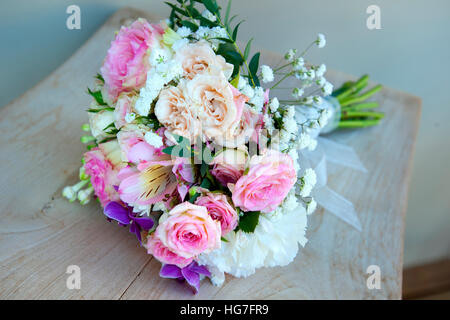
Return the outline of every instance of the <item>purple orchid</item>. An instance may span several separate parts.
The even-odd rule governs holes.
[[[194,295],[198,293],[200,282],[200,275],[204,275],[210,277],[212,276],[205,266],[200,266],[196,261],[192,261],[188,266],[181,268],[175,265],[167,264],[163,265],[160,271],[159,275],[164,278],[178,279],[176,280],[181,281],[186,280],[189,285],[191,286],[194,291]]]
[[[120,225],[125,226],[130,225],[130,232],[136,234],[137,238],[142,246],[141,230],[149,231],[154,225],[154,222],[152,218],[148,217],[141,217],[137,216],[133,212],[131,207],[125,207],[121,204],[113,201],[107,204],[104,209],[104,213],[108,219],[117,221]]]

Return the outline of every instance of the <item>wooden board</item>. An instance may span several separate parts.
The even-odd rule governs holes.
[[[85,92],[85,87],[93,84],[93,76],[98,72],[115,31],[129,18],[143,16],[152,19],[148,14],[130,9],[122,9],[109,19],[104,26],[63,65],[48,77],[14,102],[0,110],[0,132],[2,183],[0,189],[1,208],[0,225],[0,299],[165,299],[169,298],[276,299],[397,299],[401,297],[401,286],[404,220],[412,158],[420,111],[420,98],[386,88],[375,97],[389,117],[378,127],[354,132],[341,132],[333,135],[333,139],[344,141],[354,147],[369,170],[368,174],[341,168],[330,177],[330,186],[354,202],[364,230],[360,233],[330,214],[319,210],[310,218],[307,234],[309,242],[288,267],[263,269],[245,280],[229,277],[223,287],[217,288],[204,280],[199,294],[195,296],[187,289],[175,281],[162,279],[158,275],[160,264],[149,256],[127,229],[106,221],[99,206],[95,201],[86,206],[70,203],[61,197],[61,191],[64,186],[75,182],[84,146],[79,141],[81,124],[87,122],[87,108],[91,99]],[[366,268],[373,264],[381,266],[381,290],[369,290],[366,286]],[[81,290],[69,290],[66,286],[66,270],[69,265],[78,265],[81,270]],[[330,71],[327,77],[337,85],[351,78],[344,74]],[[265,54],[266,63],[274,63],[275,55]]]
[[[450,296],[450,259],[447,259],[423,265],[416,266],[408,268],[403,271],[403,299],[444,299],[447,295],[447,300]]]

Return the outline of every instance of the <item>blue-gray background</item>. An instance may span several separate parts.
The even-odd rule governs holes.
[[[313,62],[325,62],[329,68],[341,70],[356,75],[369,73],[373,80],[394,88],[410,92],[424,99],[408,205],[405,242],[405,265],[417,264],[450,256],[450,139],[450,83],[448,79],[450,68],[450,1],[446,0],[281,0],[234,0],[233,9],[247,22],[240,27],[240,39],[255,37],[254,44],[281,53],[294,45],[303,49],[319,31],[327,35],[327,48],[312,51],[309,57]],[[84,1],[66,0],[8,1],[2,0],[0,4],[0,107],[5,105],[34,85],[58,67],[103,24],[106,19],[120,7],[129,6],[146,10],[161,16],[167,16],[169,10],[162,0],[104,0]],[[81,9],[81,30],[67,30],[66,25],[66,7],[76,3]],[[381,30],[368,30],[366,26],[366,8],[373,3],[381,8]]]

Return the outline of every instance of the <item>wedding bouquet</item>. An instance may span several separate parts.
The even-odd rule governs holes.
[[[71,201],[78,200],[85,205],[93,196],[99,201],[108,220],[128,227],[142,246],[162,264],[160,276],[184,280],[197,292],[201,278],[209,277],[215,285],[222,285],[225,272],[237,277],[245,277],[254,273],[257,268],[283,266],[293,261],[300,245],[306,245],[307,215],[315,211],[316,203],[310,194],[316,182],[315,171],[301,163],[299,155],[303,149],[314,150],[317,141],[311,132],[324,129],[335,111],[327,106],[323,98],[333,93],[333,87],[324,77],[326,65],[310,65],[303,60],[307,50],[315,45],[322,49],[326,39],[320,34],[303,53],[289,50],[280,67],[259,66],[260,52],[250,58],[251,39],[242,51],[236,43],[239,24],[232,27],[235,17],[230,17],[230,1],[224,15],[215,0],[177,0],[171,7],[170,18],[156,25],[141,18],[120,29],[112,42],[96,80],[96,88],[87,90],[94,100],[88,110],[90,122],[81,128],[92,133],[80,139],[89,148],[83,157],[79,183],[64,188],[63,195]],[[269,93],[290,76],[297,78],[299,85],[293,91],[294,100],[285,102]],[[347,98],[359,93],[362,84],[346,83],[338,93],[344,93]],[[272,86],[265,86],[281,75],[281,79]]]

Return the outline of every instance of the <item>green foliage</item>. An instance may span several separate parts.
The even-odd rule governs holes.
[[[246,212],[240,217],[239,224],[238,226],[241,231],[248,233],[253,233],[258,223],[259,219],[260,212],[258,211],[249,211],[251,212]]]
[[[250,75],[254,82],[255,87],[256,86],[260,86],[260,84],[259,80],[257,76],[257,72],[259,67],[260,54],[259,52],[255,54],[250,61],[249,66],[249,71]]]
[[[102,92],[100,90],[96,91],[91,91],[88,87],[88,94],[89,94],[94,98],[98,105],[103,106],[107,106],[107,104],[104,100],[102,94]]]
[[[236,43],[238,35],[239,28],[243,21],[241,21],[232,28],[232,23],[236,16],[230,17],[232,0],[228,1],[225,15],[222,21],[221,9],[216,0],[177,0],[177,3],[165,3],[171,7],[170,19],[169,17],[171,28],[184,26],[189,28],[194,32],[198,30],[199,25],[212,28],[219,26],[225,28],[228,34],[228,38],[215,38],[221,42],[216,54],[222,55],[228,63],[232,64],[234,68],[231,78],[235,78],[240,72],[244,65],[247,68],[248,74],[244,76],[250,79],[250,83],[253,87],[261,85],[257,76],[257,72],[259,65],[259,53],[255,55],[249,65],[247,62],[250,52],[252,39],[247,43],[243,54]],[[204,17],[196,7],[197,4],[201,5],[215,16],[215,22]]]

